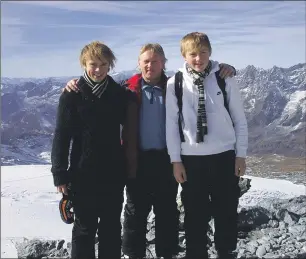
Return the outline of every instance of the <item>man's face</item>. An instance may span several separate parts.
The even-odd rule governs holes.
[[[145,80],[151,81],[154,80],[158,80],[161,76],[165,63],[165,62],[164,58],[160,55],[156,53],[155,53],[151,50],[149,50],[140,55],[138,62],[141,70],[142,76]]]
[[[99,58],[90,58],[86,60],[86,63],[84,68],[90,78],[91,79],[95,82],[100,82],[106,77],[109,70],[110,66],[109,62],[103,57]]]
[[[209,62],[210,52],[208,48],[206,47],[202,47],[200,50],[196,51],[197,50],[191,51],[187,51],[184,58],[185,58],[185,60],[191,68],[198,72],[203,72],[207,66]]]

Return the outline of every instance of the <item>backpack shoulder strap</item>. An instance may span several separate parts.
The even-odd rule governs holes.
[[[219,70],[215,72],[215,74],[217,81],[219,87],[222,92],[224,99],[224,105],[229,114],[230,114],[229,109],[229,108],[227,100],[227,93],[225,89],[226,86],[225,79],[220,77],[220,73],[219,75],[220,70]]]
[[[178,123],[180,136],[181,142],[183,142],[185,141],[183,133],[182,125],[183,121],[182,108],[183,103],[182,102],[183,91],[182,87],[183,79],[183,75],[181,71],[177,71],[179,72],[175,73],[175,94],[177,99],[177,103],[179,111],[178,118]]]

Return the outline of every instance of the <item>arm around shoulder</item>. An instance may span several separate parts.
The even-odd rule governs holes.
[[[236,157],[246,157],[247,150],[248,146],[248,127],[246,118],[244,108],[243,102],[239,87],[235,79],[236,78],[226,78],[226,88],[230,114],[233,122],[236,136]]]
[[[166,139],[168,152],[171,160],[171,162],[181,162],[181,144],[179,132],[178,121],[178,113],[179,109],[178,108],[176,94],[175,96],[174,76],[169,79],[167,83],[166,100]]]

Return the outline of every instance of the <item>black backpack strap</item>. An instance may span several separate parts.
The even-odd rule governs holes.
[[[182,105],[183,105],[182,102],[183,90],[182,88],[183,76],[181,71],[178,71],[175,75],[175,93],[177,100],[178,110],[179,108],[178,117],[178,121],[179,131],[181,142],[185,142],[182,125],[183,124]]]
[[[229,109],[228,103],[227,100],[227,93],[225,89],[226,86],[225,79],[221,78],[219,72],[221,71],[219,70],[215,72],[215,74],[217,81],[219,87],[222,92],[224,99],[224,105],[229,114],[230,114]]]

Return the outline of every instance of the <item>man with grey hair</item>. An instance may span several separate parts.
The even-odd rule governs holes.
[[[128,174],[129,178],[126,185],[127,201],[124,212],[123,237],[123,252],[131,258],[136,259],[145,257],[146,251],[146,241],[147,219],[152,207],[155,215],[155,248],[156,256],[166,259],[170,259],[179,252],[178,249],[179,212],[177,208],[176,198],[178,190],[178,185],[173,176],[173,172],[166,146],[166,132],[165,128],[166,122],[165,99],[167,82],[168,78],[165,74],[165,64],[167,60],[161,45],[149,43],[144,45],[140,50],[140,54],[138,58],[138,65],[141,73],[135,75],[126,81],[126,86],[137,94],[138,103],[131,102],[128,108],[127,115],[127,121],[123,129],[122,136],[126,154]],[[228,65],[223,65],[223,75],[233,75],[235,69]]]
[[[140,50],[140,54],[138,58],[138,65],[141,73],[135,75],[123,83],[137,95],[138,102],[131,101],[127,109],[127,119],[122,132],[123,147],[125,152],[128,177],[126,184],[126,190],[127,198],[124,210],[123,236],[122,245],[123,253],[134,259],[139,259],[145,257],[146,251],[147,218],[152,208],[155,215],[155,246],[156,256],[169,259],[178,253],[179,243],[178,237],[179,219],[179,212],[177,208],[176,198],[178,190],[178,184],[175,180],[166,145],[166,118],[165,103],[166,87],[168,78],[165,73],[166,59],[162,45],[150,43],[144,45]],[[223,63],[221,70],[221,76],[233,76],[236,69]],[[71,80],[66,87],[67,91],[76,90],[75,81]]]

